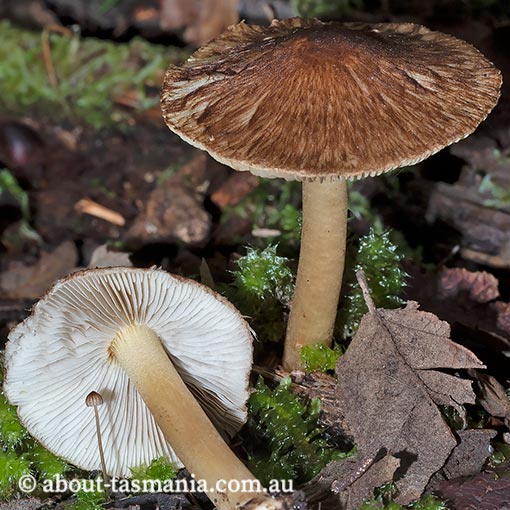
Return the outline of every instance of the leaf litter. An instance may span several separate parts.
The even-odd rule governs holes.
[[[397,503],[407,504],[420,497],[434,474],[442,469],[457,444],[457,440],[444,419],[438,406],[451,406],[463,413],[463,404],[475,404],[475,397],[470,380],[461,378],[456,372],[461,369],[482,369],[486,367],[472,352],[450,340],[450,326],[431,313],[420,311],[416,302],[409,302],[405,308],[396,310],[376,309],[370,296],[363,273],[359,272],[357,276],[369,310],[362,320],[358,331],[346,352],[339,360],[336,369],[338,380],[336,388],[336,401],[346,426],[352,435],[357,447],[356,457],[345,462],[331,462],[310,484],[336,493],[340,507],[349,510],[357,509],[364,500],[373,496],[373,489],[378,484],[395,482],[398,492]]]

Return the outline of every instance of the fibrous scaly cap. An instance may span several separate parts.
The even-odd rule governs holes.
[[[258,175],[300,180],[323,178],[359,178],[414,164],[471,133],[497,103],[501,82],[501,73],[473,46],[451,36],[409,23],[368,24],[360,23],[337,23],[294,18],[273,22],[270,27],[252,26],[242,23],[232,26],[218,38],[199,49],[185,64],[168,68],[161,96],[162,112],[169,128],[191,144],[207,151],[217,160],[237,170],[246,170]]]

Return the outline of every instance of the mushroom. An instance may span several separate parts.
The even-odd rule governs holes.
[[[202,47],[184,64],[168,68],[161,95],[163,116],[169,128],[190,144],[207,151],[212,157],[236,170],[249,171],[259,176],[303,181],[303,226],[300,259],[285,344],[284,364],[289,370],[300,367],[300,351],[303,346],[319,342],[330,345],[336,316],[344,266],[347,211],[347,180],[372,176],[418,162],[471,133],[497,103],[501,82],[500,72],[472,46],[453,37],[410,23],[367,24],[361,23],[339,23],[293,18],[274,22],[268,27],[250,26],[242,22],[231,27],[218,38]]]
[[[103,481],[105,492],[108,498],[108,492],[109,478],[107,474],[106,465],[104,458],[104,452],[102,440],[99,415],[98,408],[104,404],[104,400],[100,394],[92,390],[85,399],[85,403],[87,407],[93,407],[95,420],[97,441],[98,445],[98,449],[100,457],[101,467],[103,477]]]
[[[220,510],[232,510],[258,495],[258,481],[228,447],[202,408],[201,404],[218,427],[231,435],[246,421],[246,404],[252,352],[252,333],[236,309],[222,297],[196,282],[171,275],[161,270],[117,267],[79,271],[58,282],[35,306],[30,316],[10,332],[6,352],[6,368],[5,395],[17,406],[20,419],[29,431],[49,450],[83,469],[92,470],[101,468],[101,459],[94,445],[95,430],[87,407],[83,405],[93,388],[105,401],[99,421],[105,448],[104,459],[107,473],[113,476],[130,476],[130,468],[163,456],[182,466],[181,461],[196,478],[205,481],[211,490],[209,496]],[[253,480],[252,492],[234,492],[215,484],[219,480]],[[266,496],[262,501],[273,501]]]

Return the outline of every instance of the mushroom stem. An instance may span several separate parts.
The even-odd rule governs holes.
[[[254,498],[261,496],[262,485],[235,455],[226,444],[180,376],[156,334],[148,327],[132,325],[121,330],[110,345],[110,354],[118,361],[145,402],[172,448],[191,474],[198,480],[204,480],[209,491],[208,496],[219,510],[233,510],[242,506]],[[231,480],[239,481],[249,486],[249,490],[245,492],[231,490],[226,484]]]
[[[304,181],[303,186],[303,222],[300,255],[295,290],[288,325],[283,360],[284,367],[290,371],[302,368],[300,356],[302,346],[319,343],[330,346],[336,317],[344,267],[346,244],[348,198],[346,180],[336,181]]]

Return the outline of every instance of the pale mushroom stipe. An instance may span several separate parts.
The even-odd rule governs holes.
[[[252,337],[250,329],[237,310],[225,299],[201,284],[159,270],[115,267],[78,272],[60,281],[35,305],[31,315],[11,331],[6,349],[6,377],[4,388],[7,398],[16,406],[22,423],[47,449],[83,469],[94,470],[102,467],[96,441],[96,428],[85,403],[93,405],[103,401],[96,423],[103,439],[105,472],[110,475],[130,477],[130,469],[163,456],[188,470],[214,490],[218,480],[257,480],[226,444],[217,429],[233,435],[247,418],[248,381],[252,360]],[[231,510],[255,499],[260,508],[279,507],[277,500],[260,494],[216,490],[208,495],[220,510]]]
[[[183,65],[168,68],[161,95],[162,112],[167,126],[190,144],[207,151],[212,157],[236,170],[249,171],[259,176],[303,181],[303,228],[298,272],[287,332],[283,362],[287,369],[300,368],[300,352],[303,345],[319,343],[331,344],[343,274],[348,203],[346,180],[374,176],[404,166],[415,164],[470,134],[496,105],[501,85],[501,74],[477,49],[461,40],[411,23],[366,24],[360,23],[331,23],[294,18],[273,21],[269,28],[238,23],[197,51]]]

